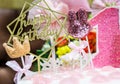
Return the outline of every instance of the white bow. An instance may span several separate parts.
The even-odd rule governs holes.
[[[22,69],[19,64],[15,61],[9,61],[5,64],[8,66],[13,69],[13,70],[17,72],[15,75],[14,80],[15,83],[17,84],[19,80],[20,80],[24,73],[26,77],[27,76],[31,73],[33,72],[29,70],[32,65],[32,63],[34,56],[25,56],[25,64]]]

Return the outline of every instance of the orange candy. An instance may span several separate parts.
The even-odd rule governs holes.
[[[66,39],[65,39],[56,46],[59,47],[64,46],[68,44],[68,40]],[[58,42],[63,39],[63,37],[59,37],[57,40],[57,42]]]

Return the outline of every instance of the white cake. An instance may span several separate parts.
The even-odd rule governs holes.
[[[78,70],[80,69],[70,70],[64,70],[54,73],[56,72],[49,71],[38,73],[32,76],[26,77],[21,80],[21,82],[20,80],[18,84],[120,84],[120,69],[118,68],[114,68],[109,66],[105,66],[107,67],[104,67],[100,69],[88,69],[88,68],[82,71]]]

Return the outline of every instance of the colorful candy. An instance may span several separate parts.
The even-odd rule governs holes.
[[[65,39],[64,40],[60,42],[57,46],[58,47],[64,46],[68,44],[68,41],[69,40]],[[59,37],[57,40],[57,42],[58,42],[63,39],[63,37]]]
[[[60,47],[57,48],[57,52],[55,53],[59,56],[57,57],[61,57],[62,55],[66,55],[65,54],[70,52],[71,50],[67,45],[66,46]]]

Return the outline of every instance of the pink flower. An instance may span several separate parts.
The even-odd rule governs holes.
[[[57,35],[54,33],[57,33],[58,34],[61,27],[62,26],[58,23],[60,23],[64,22],[65,18],[66,17],[62,15],[65,14],[67,15],[69,8],[68,10],[68,5],[63,2],[59,0],[41,0],[41,2],[37,2],[40,0],[37,0],[32,3],[34,3],[38,4],[34,6],[29,10],[28,17],[29,20],[37,18],[39,19],[39,18],[43,17],[42,20],[43,21],[40,21],[36,22],[35,27],[36,27],[38,31],[38,35],[39,33],[40,35],[42,30],[42,34],[45,34],[42,36],[41,35],[41,39],[45,40],[49,39],[49,36],[55,34],[53,35]],[[52,10],[48,10],[44,9],[45,8],[49,9],[49,8]],[[56,11],[54,13],[54,15],[52,11]],[[47,31],[48,32],[47,34],[50,33],[48,34],[50,35],[47,35],[46,34]],[[63,32],[64,31],[61,31],[61,35]],[[60,14],[57,13],[62,13]],[[57,21],[56,19],[57,16]],[[45,28],[46,26],[46,30]],[[46,35],[45,37],[44,35]],[[40,6],[42,7],[39,7]]]
[[[90,6],[88,2],[88,0],[60,0],[62,1],[68,5],[70,11],[71,10],[77,12],[80,8],[86,10],[87,11],[91,11]]]
[[[87,11],[91,11],[88,1],[89,0],[74,0],[76,1],[72,0],[45,0],[48,4],[51,9],[64,14],[67,14],[69,10],[78,11],[80,8],[86,10]],[[39,14],[44,13],[44,10],[41,10],[39,7],[35,6],[29,11],[29,15],[28,18],[33,18],[39,16]],[[37,3],[41,6],[46,7],[46,5],[42,2]],[[36,3],[38,1],[36,0],[32,3]]]
[[[53,15],[50,11],[43,9],[39,7],[37,7],[40,6],[47,8],[48,8],[47,5],[42,1],[38,3],[38,2],[35,2],[38,0],[34,1],[33,3],[37,3],[37,4],[38,6],[35,6],[29,11],[28,18],[30,19],[34,19],[34,17],[39,17],[41,13],[42,14],[51,14],[52,16],[52,20],[56,20],[55,19]],[[55,11],[60,13],[67,14],[68,12],[68,5],[62,2],[63,1],[56,0],[58,1],[50,0],[45,0],[46,3],[47,3],[50,8],[51,9]],[[56,14],[56,13],[54,14],[58,17],[56,18],[60,18],[63,17],[59,14]]]

